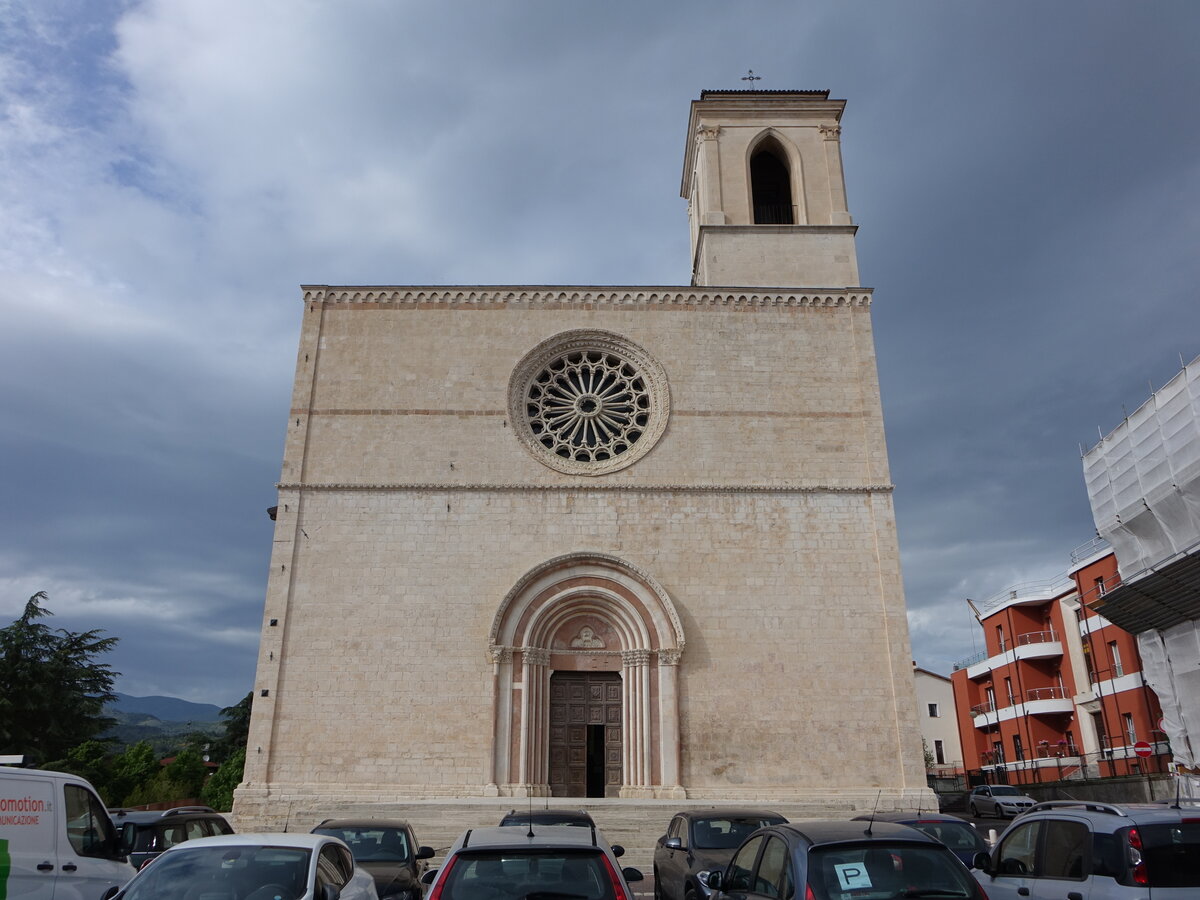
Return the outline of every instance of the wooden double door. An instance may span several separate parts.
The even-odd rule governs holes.
[[[622,682],[620,674],[615,672],[553,672],[550,681],[550,715],[549,778],[552,797],[595,797],[618,796],[622,781]]]

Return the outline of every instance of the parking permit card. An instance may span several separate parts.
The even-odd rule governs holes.
[[[869,873],[863,863],[845,863],[843,864],[835,864],[834,868],[837,874],[842,891],[849,890],[871,888],[872,884]]]

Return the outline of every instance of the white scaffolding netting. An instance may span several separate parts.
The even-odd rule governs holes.
[[[1187,553],[1200,553],[1200,360],[1199,356],[1084,456],[1084,473],[1097,531],[1114,549],[1123,583],[1132,583]],[[1157,695],[1163,711],[1163,724],[1176,762],[1189,767],[1198,765],[1200,753],[1200,621],[1189,620],[1168,628],[1143,631],[1137,635],[1145,679]]]
[[[1200,358],[1196,359],[1084,456],[1084,475],[1098,532],[1113,546],[1124,582],[1200,543]]]

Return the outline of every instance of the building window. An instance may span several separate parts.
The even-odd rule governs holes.
[[[994,690],[990,685],[985,690],[987,706],[987,711],[994,711],[996,708],[996,704]]]
[[[929,717],[935,718],[940,717],[939,706],[937,703],[928,703],[928,713]]]
[[[1019,735],[1013,735],[1014,758],[1019,761],[1024,759],[1024,754],[1022,742]]]
[[[1005,677],[1005,687],[1007,699],[1010,706],[1016,703],[1011,680],[1011,678]]]
[[[940,765],[945,765],[945,758],[943,742],[942,740],[934,740],[934,751],[936,763]]]
[[[768,137],[755,150],[750,163],[754,224],[793,224],[790,172],[786,160],[786,152],[778,142]]]
[[[1124,713],[1122,717],[1123,719],[1126,741],[1127,744],[1131,745],[1137,742],[1137,735],[1132,713]]]
[[[1105,580],[1102,575],[1095,578],[1095,590],[1097,597],[1102,596],[1106,593]]]
[[[525,356],[512,373],[509,384],[509,413],[515,435],[532,455],[548,467],[567,474],[602,475],[627,466],[648,452],[664,431],[669,413],[669,395],[665,371],[645,350],[617,334],[595,330],[568,331],[542,342]]]
[[[999,651],[1002,652],[1006,649],[1005,642],[1005,638],[1003,625],[996,625],[996,633]]]
[[[1122,677],[1124,673],[1119,649],[1117,641],[1109,641],[1108,645],[1113,675],[1115,677]]]

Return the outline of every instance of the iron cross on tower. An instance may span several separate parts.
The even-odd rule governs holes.
[[[749,82],[749,87],[753,88],[755,81],[762,80],[761,76],[756,76],[751,68],[746,76],[742,76],[741,80]]]

